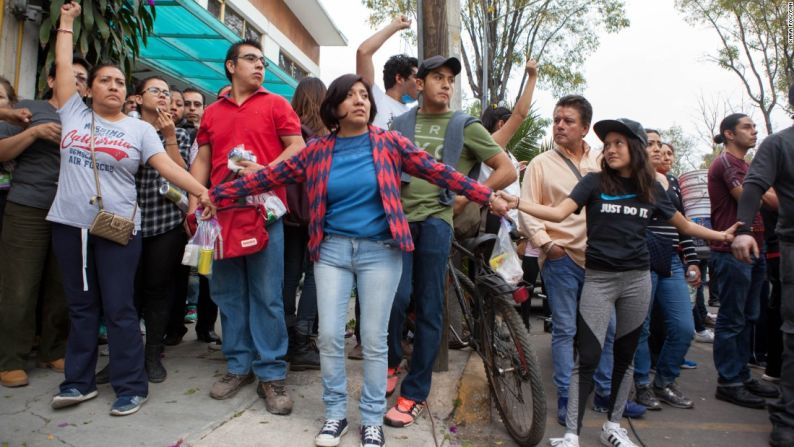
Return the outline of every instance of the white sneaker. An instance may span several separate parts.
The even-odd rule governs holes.
[[[572,433],[566,433],[563,438],[550,438],[549,440],[551,447],[579,447],[578,436]]]
[[[763,374],[761,378],[763,380],[772,383],[779,383],[780,381],[780,377],[777,377],[766,374]]]
[[[600,438],[600,440],[603,445],[609,447],[638,447],[628,437],[626,429],[621,428],[618,424],[607,422],[603,426]]]
[[[702,330],[704,331],[696,332],[694,337],[696,342],[705,343],[714,343],[714,332],[709,329]]]

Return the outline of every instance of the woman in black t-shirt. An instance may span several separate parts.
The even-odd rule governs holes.
[[[593,388],[593,373],[599,361],[611,314],[614,308],[617,320],[614,348],[613,383],[620,382],[611,395],[607,421],[602,428],[601,440],[608,445],[623,447],[635,446],[619,423],[631,387],[633,371],[632,362],[643,323],[648,312],[651,290],[649,254],[646,242],[646,229],[652,217],[659,217],[669,222],[682,233],[710,240],[731,241],[737,224],[724,232],[716,232],[688,221],[673,207],[661,185],[657,183],[646,153],[647,137],[640,123],[626,119],[600,121],[592,127],[604,144],[600,173],[590,173],[581,180],[567,199],[554,208],[533,203],[519,202],[519,198],[505,193],[499,193],[511,206],[541,219],[559,222],[586,206],[587,224],[586,275],[578,311],[576,361],[570,386],[565,438],[551,439],[552,446],[579,447],[578,436],[581,429],[584,406]]]

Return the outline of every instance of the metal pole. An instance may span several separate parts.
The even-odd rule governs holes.
[[[418,50],[417,57],[420,63],[421,63],[424,57],[424,32],[423,23],[424,19],[423,6],[424,0],[417,0],[417,20],[418,46]]]
[[[489,105],[488,102],[488,78],[489,56],[488,51],[489,47],[488,38],[488,33],[487,29],[488,23],[486,22],[483,34],[482,68],[481,93],[481,112],[484,112]]]

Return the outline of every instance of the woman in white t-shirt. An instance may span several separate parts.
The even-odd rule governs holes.
[[[205,188],[168,157],[154,128],[144,121],[128,117],[122,111],[127,92],[124,73],[116,65],[102,64],[90,71],[87,83],[93,109],[88,108],[77,93],[74,75],[72,71],[73,35],[72,26],[81,9],[79,4],[70,2],[62,6],[56,44],[56,94],[62,126],[61,145],[61,171],[57,193],[47,219],[52,222],[53,246],[61,270],[71,323],[65,360],[65,378],[50,405],[56,409],[78,404],[97,395],[95,372],[97,356],[97,337],[101,308],[106,319],[110,352],[110,380],[117,397],[109,413],[120,416],[136,412],[148,397],[148,385],[144,365],[144,353],[133,296],[134,279],[141,250],[140,215],[137,209],[135,174],[144,162],[153,167],[167,180],[196,196],[206,192]],[[127,246],[92,235],[87,232],[99,210],[93,197],[97,196],[91,143],[92,139],[104,210],[135,220],[135,231]]]

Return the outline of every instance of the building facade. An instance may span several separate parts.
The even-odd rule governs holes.
[[[318,0],[155,0],[157,14],[153,32],[141,54],[133,75],[136,79],[158,74],[179,87],[196,86],[210,96],[227,83],[224,72],[223,59],[230,44],[242,38],[249,38],[261,41],[268,64],[266,71],[265,87],[290,99],[298,81],[304,76],[320,76],[320,46],[345,46],[347,41]],[[38,35],[42,8],[34,3],[38,0],[0,0],[0,8],[4,13],[0,21],[0,73],[13,83],[22,97],[30,98],[34,96],[37,75]]]

